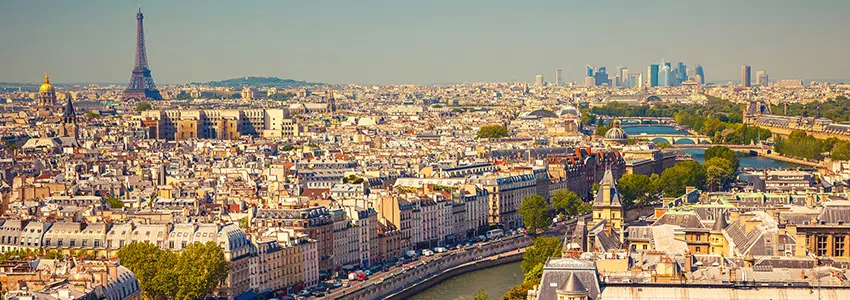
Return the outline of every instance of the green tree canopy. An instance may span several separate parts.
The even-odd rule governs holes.
[[[585,213],[589,206],[581,200],[581,199],[577,194],[572,191],[567,189],[563,190],[558,190],[553,193],[551,197],[551,202],[554,210],[558,212],[562,212],[568,215],[577,215]]]
[[[534,233],[539,229],[544,229],[551,224],[550,208],[545,199],[538,195],[533,194],[523,198],[523,199],[518,212],[523,219],[524,224],[528,231]]]
[[[831,159],[836,161],[845,160],[850,160],[850,141],[846,141],[835,138],[830,138],[823,140],[814,137],[801,130],[794,130],[787,138],[777,137],[774,143],[774,150],[778,153],[785,155],[815,160],[821,159],[823,152],[829,152]]]
[[[179,253],[163,250],[153,244],[147,243],[133,242],[119,250],[118,255],[121,263],[136,274],[143,293],[148,299],[177,299],[181,300],[202,299],[209,295],[228,275],[228,265],[222,249],[214,242],[190,244]]]
[[[560,239],[557,237],[541,237],[543,236],[534,238],[532,246],[528,247],[523,255],[523,259],[521,263],[521,268],[524,273],[528,273],[534,269],[538,265],[545,263],[548,258],[553,257],[561,257],[562,244]]]
[[[353,174],[352,174],[343,178],[343,183],[358,184],[362,183],[364,180],[364,179],[360,177]]]
[[[732,150],[727,147],[723,146],[714,146],[704,151],[704,156],[706,161],[710,160],[716,157],[724,158],[725,159],[732,164],[733,168],[736,169],[739,167],[739,160],[736,153]]]
[[[169,251],[165,251],[154,245],[147,243],[133,242],[119,250],[118,255],[121,264],[131,270],[137,277],[143,293],[150,299],[171,299],[170,296],[176,294],[177,286],[175,279],[177,274],[173,273],[173,268],[177,261],[177,255]]]
[[[490,300],[490,298],[489,296],[484,289],[481,289],[477,291],[474,297],[474,300]]]
[[[141,112],[145,111],[150,110],[152,109],[152,105],[150,103],[146,102],[140,102],[142,103],[138,103],[135,109],[136,112]]]
[[[225,259],[223,251],[215,242],[210,241],[204,244],[194,243],[181,251],[179,260],[174,270],[180,275],[177,277],[178,287],[175,300],[184,300],[203,299],[208,295],[222,282],[226,279],[228,272],[228,265]]]
[[[659,179],[658,187],[660,185],[662,193],[666,197],[677,197],[683,195],[687,186],[693,186],[700,189],[704,187],[706,179],[705,171],[702,165],[695,161],[678,162],[676,165],[663,171]]]
[[[706,174],[706,183],[709,190],[714,191],[720,190],[725,186],[733,181],[735,177],[736,168],[727,159],[720,157],[713,157],[705,162],[703,166]]]
[[[481,126],[476,136],[478,138],[500,138],[509,137],[510,135],[506,127],[499,125],[489,125],[485,126]]]
[[[105,201],[110,208],[115,209],[121,209],[124,207],[124,203],[119,199],[114,197],[108,197],[110,198],[106,198]]]
[[[656,189],[656,185],[649,176],[641,174],[624,174],[618,181],[617,186],[619,191],[623,197],[623,203],[626,207],[630,207],[634,205],[642,205],[647,204],[656,199],[656,195],[659,191]]]

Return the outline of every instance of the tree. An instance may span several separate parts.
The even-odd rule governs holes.
[[[128,268],[136,274],[143,293],[149,299],[177,299],[181,300],[202,299],[211,293],[228,275],[228,265],[225,259],[223,250],[214,242],[209,242],[205,244],[195,243],[187,246],[179,253],[163,250],[153,244],[140,242],[134,242],[118,250],[118,256],[122,265]]]
[[[488,294],[486,293],[484,289],[481,289],[477,291],[474,297],[474,300],[490,300],[490,298]]]
[[[736,169],[727,159],[720,157],[715,157],[706,161],[703,166],[705,170],[707,187],[712,191],[720,190],[722,187],[734,180]]]
[[[180,91],[174,98],[174,100],[191,100],[192,98],[190,94],[185,91]]]
[[[594,132],[594,135],[604,137],[608,130],[609,130],[613,127],[609,126],[600,125],[598,126],[597,126]]]
[[[845,161],[850,160],[850,142],[844,141],[840,141],[834,144],[830,152],[830,158],[835,161]]]
[[[93,119],[101,117],[101,115],[97,113],[93,112],[90,111],[85,114],[86,118],[91,119]]]
[[[619,191],[623,197],[623,203],[627,208],[632,206],[636,203],[645,204],[650,194],[657,193],[657,191],[653,189],[653,185],[650,177],[642,174],[625,174],[618,180],[617,184]]]
[[[124,203],[120,200],[114,197],[110,197],[105,199],[105,201],[111,209],[121,209],[124,207]]]
[[[177,288],[176,279],[176,274],[172,273],[174,265],[177,263],[177,255],[169,251],[162,250],[158,247],[150,243],[134,242],[120,249],[118,253],[121,265],[130,269],[138,278],[140,287],[145,295],[151,299],[168,299],[168,297],[175,294]]]
[[[240,219],[239,220],[239,224],[240,228],[245,229],[249,228],[248,217],[244,217]]]
[[[529,232],[536,233],[538,229],[544,229],[551,224],[550,209],[545,199],[538,195],[533,194],[523,198],[522,202],[518,211],[523,220],[525,226]]]
[[[686,187],[693,186],[700,189],[704,187],[706,177],[704,167],[695,161],[686,161],[684,162],[680,162],[668,169],[664,170],[658,180],[657,186],[661,187],[661,191],[665,197],[678,197],[684,194]]]
[[[507,130],[507,128],[501,125],[490,125],[486,126],[481,126],[476,136],[478,138],[502,138],[510,136]]]
[[[178,282],[178,288],[174,298],[177,300],[184,300],[203,299],[208,295],[222,282],[226,279],[228,272],[228,265],[225,259],[223,251],[215,242],[210,241],[204,244],[194,243],[188,246],[181,251],[179,260],[175,267],[175,271],[180,275],[176,278]]]
[[[596,182],[592,185],[591,190],[591,196],[597,195],[596,194],[597,192],[600,188],[600,186],[598,182]]]
[[[567,189],[563,190],[558,190],[553,193],[551,197],[551,202],[554,210],[558,212],[562,212],[568,215],[575,215],[579,214],[582,209],[582,206],[585,204],[577,194],[572,191]]]
[[[138,104],[137,105],[135,109],[136,112],[141,112],[145,111],[150,110],[152,109],[152,105],[150,103],[146,102],[142,102]]]
[[[532,287],[524,283],[517,286],[512,287],[500,300],[525,300],[528,296],[528,292]]]
[[[732,150],[727,147],[723,146],[714,146],[707,149],[704,154],[705,160],[707,161],[713,158],[718,157],[723,158],[730,162],[736,170],[739,166],[739,160],[736,153]]]
[[[291,144],[287,144],[282,147],[282,150],[286,152],[290,151],[294,149],[294,146]]]
[[[343,178],[343,183],[350,184],[359,184],[363,182],[365,180],[364,179],[353,174],[352,174]]]
[[[538,285],[542,279],[543,271],[546,262],[538,264],[534,267],[524,274],[524,283],[528,282],[529,283],[534,286]],[[559,249],[553,251],[561,251]]]
[[[521,268],[524,273],[528,273],[540,264],[544,264],[549,257],[561,257],[562,244],[560,239],[557,237],[541,237],[543,236],[534,238],[532,246],[528,247],[523,255],[523,258],[521,264]]]

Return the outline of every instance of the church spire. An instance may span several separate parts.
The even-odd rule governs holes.
[[[72,101],[72,97],[68,96],[67,98],[66,96],[66,103],[62,118],[62,122],[65,123],[75,123],[76,121],[76,116],[73,105]]]

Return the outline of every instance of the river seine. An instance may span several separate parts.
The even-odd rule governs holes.
[[[520,267],[520,262],[516,262],[471,272],[450,278],[410,298],[410,300],[470,300],[474,298],[475,293],[479,290],[484,289],[491,299],[500,299],[511,287],[521,284],[523,280],[523,273]]]
[[[518,262],[468,273],[448,279],[433,287],[411,298],[413,300],[450,299],[472,299],[478,290],[484,289],[491,299],[498,299],[513,286],[522,283],[523,273]],[[756,156],[741,156],[740,161],[740,167],[765,168],[793,168],[802,166],[796,164],[778,161],[768,158]],[[630,135],[638,135],[642,133],[653,134],[680,134],[685,135],[689,133],[667,126],[649,126],[647,127],[627,127],[623,130]],[[705,162],[703,149],[685,149],[684,151],[691,155],[693,159],[701,163]]]

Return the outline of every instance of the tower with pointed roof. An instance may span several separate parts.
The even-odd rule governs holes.
[[[585,286],[574,272],[570,272],[569,278],[556,290],[557,300],[588,300],[589,298],[590,290]]]
[[[600,183],[592,208],[592,220],[588,225],[589,229],[604,221],[607,223],[608,228],[618,232],[622,232],[624,224],[624,209],[621,203],[621,197],[616,186],[616,182],[610,169],[607,169]]]
[[[719,255],[725,257],[728,255],[729,249],[728,241],[723,231],[728,227],[728,223],[725,216],[725,212],[716,213],[715,222],[710,231],[709,237],[710,249],[710,254]]]
[[[78,127],[76,121],[76,114],[73,105],[71,97],[67,97],[66,102],[59,129],[59,137],[72,137],[78,141],[79,137]]]

